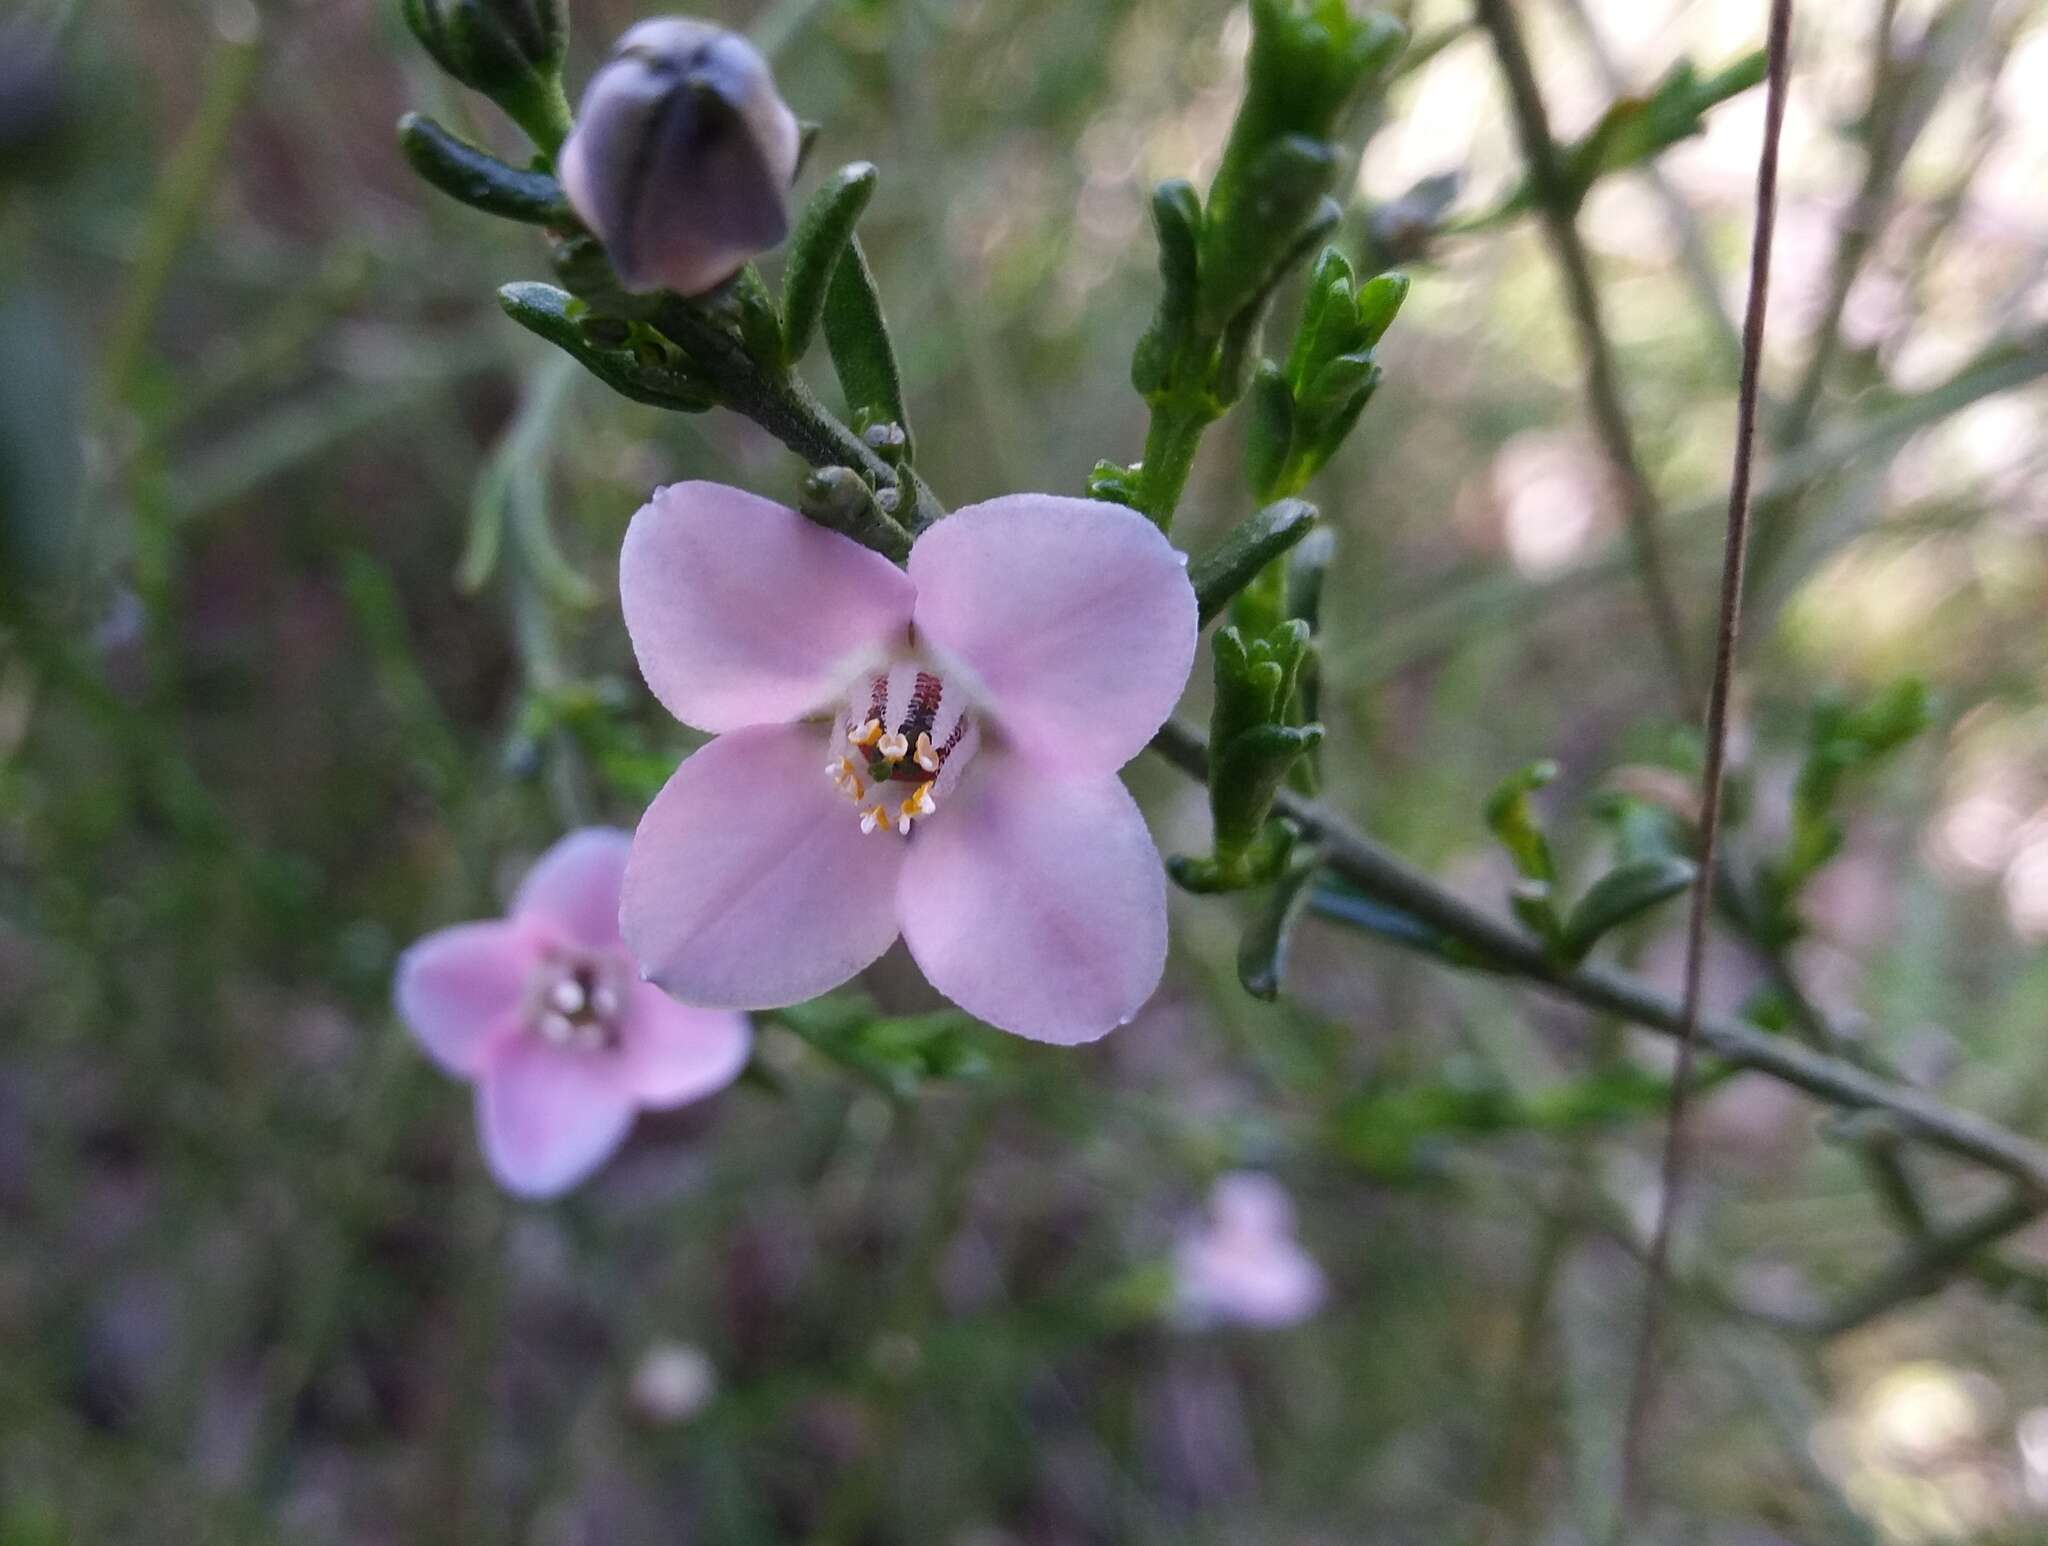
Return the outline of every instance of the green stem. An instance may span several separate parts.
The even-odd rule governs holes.
[[[1162,530],[1169,531],[1202,437],[1217,415],[1206,406],[1170,399],[1152,406],[1141,466],[1138,508]]]
[[[1635,975],[1598,964],[1564,969],[1551,960],[1541,942],[1508,919],[1472,904],[1405,860],[1354,830],[1323,805],[1282,790],[1272,810],[1296,823],[1305,838],[1322,841],[1326,866],[1360,891],[1472,950],[1488,967],[1584,1006],[1674,1036],[1684,1019],[1680,1002]],[[1728,1015],[1708,1014],[1698,1025],[1701,1051],[1726,1063],[1762,1072],[1842,1109],[1888,1113],[1903,1134],[2013,1179],[2035,1201],[2048,1197],[2048,1149],[1984,1117],[1948,1106],[1934,1097]],[[1194,778],[1207,778],[1208,746],[1199,734],[1171,719],[1154,738],[1151,748]]]
[[[99,398],[108,407],[125,403],[148,344],[154,320],[167,292],[176,259],[197,228],[227,144],[229,131],[253,84],[261,46],[255,36],[222,40],[214,52],[198,113],[172,153],[158,181],[146,215],[140,253],[115,320],[104,358]]]
[[[535,76],[521,91],[503,91],[496,99],[501,107],[528,136],[552,165],[573,126],[573,114],[558,75]]]

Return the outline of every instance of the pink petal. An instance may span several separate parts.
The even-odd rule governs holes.
[[[1010,496],[958,510],[923,534],[907,560],[917,591],[914,625],[919,634],[970,669],[990,702],[993,717],[1012,745],[1046,769],[1071,774],[1108,774],[1135,756],[1167,717],[1186,685],[1195,649],[1198,610],[1183,558],[1148,520],[1123,506],[1036,494]]]
[[[643,675],[655,696],[682,722],[714,732],[793,719],[838,700],[857,673],[906,641],[913,594],[909,579],[887,559],[771,501],[717,484],[691,481],[660,489],[632,520],[623,545],[619,571],[624,617]]]
[[[1115,775],[1049,783],[1022,759],[984,749],[951,802],[917,828],[897,892],[905,942],[936,990],[989,1024],[1037,1040],[1068,1045],[1091,1041],[1131,1018],[1161,980],[1166,952],[1166,904],[1161,864],[1137,807]]]
[[[1177,1308],[1182,1318],[1196,1326],[1230,1322],[1272,1329],[1294,1324],[1312,1315],[1324,1301],[1328,1286],[1319,1266],[1290,1237],[1241,1239],[1213,1232],[1184,1239],[1175,1254]]]
[[[642,1106],[669,1107],[702,1098],[730,1084],[744,1069],[751,1051],[751,1028],[745,1016],[730,1011],[697,1009],[677,1002],[651,983],[635,984],[628,1018],[622,1030],[617,1078]]]
[[[612,1059],[603,1054],[552,1045],[535,1036],[523,1035],[508,1040],[493,1058],[478,1087],[478,1117],[486,1160],[500,1183],[515,1194],[536,1197],[556,1196],[585,1178],[615,1151],[630,1127],[634,1102],[622,1091]]]
[[[531,976],[541,959],[541,941],[531,930],[508,920],[464,923],[424,936],[402,955],[395,974],[394,999],[397,1012],[428,1053],[450,1073],[474,1078],[493,1044],[517,1025]]]
[[[882,955],[897,935],[894,900],[904,844],[891,834],[862,835],[853,805],[833,787],[825,772],[827,732],[815,726],[758,726],[721,735],[685,760],[649,808],[634,838],[624,886],[622,921],[626,942],[645,974],[683,1002],[715,1008],[764,1008],[791,1004],[838,986]]]
[[[571,941],[594,950],[610,949],[619,943],[618,917],[620,889],[631,836],[614,828],[585,828],[565,836],[550,848],[527,873],[514,900],[512,912],[522,918],[540,920]]]

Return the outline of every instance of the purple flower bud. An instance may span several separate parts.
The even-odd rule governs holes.
[[[666,288],[688,295],[702,293],[728,278],[754,254],[777,245],[789,232],[786,194],[795,174],[799,144],[798,120],[777,93],[766,61],[744,38],[703,21],[662,17],[629,29],[586,90],[575,127],[558,160],[560,175],[572,207],[604,244],[619,281],[632,292]]]

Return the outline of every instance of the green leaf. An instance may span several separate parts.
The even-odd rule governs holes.
[[[605,347],[592,342],[581,325],[582,305],[565,292],[539,282],[523,282],[503,286],[497,294],[502,308],[515,321],[562,349],[615,391],[632,400],[675,411],[702,412],[713,406],[714,398],[709,385],[687,371],[678,355],[665,364],[648,364],[628,348]]]
[[[1177,364],[1190,339],[1198,301],[1199,244],[1202,216],[1198,196],[1190,183],[1177,179],[1161,182],[1154,190],[1151,207],[1158,242],[1162,289],[1153,320],[1134,351],[1131,377],[1135,390],[1149,401],[1171,389]]]
[[[830,278],[877,186],[878,172],[870,162],[854,162],[834,173],[814,194],[800,216],[790,243],[783,285],[784,362],[795,363],[807,352],[823,314]]]
[[[1292,449],[1294,414],[1293,393],[1283,372],[1270,361],[1263,361],[1255,372],[1249,394],[1249,409],[1245,433],[1246,479],[1255,497],[1265,501],[1281,495]]]
[[[1675,855],[1663,854],[1623,862],[1594,881],[1570,911],[1557,944],[1567,962],[1582,961],[1603,936],[1689,889],[1697,873],[1697,865]]]
[[[1368,349],[1376,347],[1397,315],[1411,288],[1411,282],[1405,274],[1385,273],[1372,278],[1358,293],[1356,312],[1362,339],[1361,347]]]
[[[1265,724],[1243,733],[1221,748],[1212,771],[1212,810],[1215,822],[1217,854],[1226,861],[1249,850],[1259,838],[1276,795],[1296,759],[1319,746],[1324,733],[1322,725]]]
[[[856,235],[850,238],[833,270],[827,287],[823,324],[830,355],[856,423],[895,423],[905,431],[905,461],[912,459],[909,421],[902,397],[900,374],[875,283]]]
[[[577,221],[558,182],[546,173],[517,169],[448,132],[432,119],[417,113],[407,113],[398,122],[400,149],[410,165],[427,182],[458,201],[491,215],[541,226],[573,226]]]
[[[1497,786],[1486,803],[1485,817],[1488,827],[1509,852],[1521,876],[1553,886],[1557,878],[1547,839],[1536,821],[1530,797],[1556,779],[1559,769],[1555,762],[1547,759],[1531,762],[1507,777]]]
[[[774,1018],[827,1058],[851,1070],[896,1098],[910,1098],[929,1080],[980,1078],[988,1072],[987,1039],[979,1034],[977,1020],[951,1009],[909,1016],[882,1016],[864,995],[849,992],[830,995],[772,1012]]]
[[[1278,996],[1287,951],[1295,924],[1306,909],[1322,857],[1313,848],[1295,852],[1267,895],[1261,898],[1240,940],[1237,962],[1240,982],[1249,994],[1269,1002]]]
[[[1315,507],[1299,499],[1284,499],[1268,505],[1246,518],[1189,570],[1197,598],[1200,623],[1206,627],[1260,571],[1310,533],[1318,516]]]

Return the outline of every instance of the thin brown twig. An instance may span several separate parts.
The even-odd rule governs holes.
[[[1664,661],[1683,702],[1692,702],[1692,680],[1683,617],[1668,574],[1658,502],[1642,466],[1626,409],[1589,255],[1576,225],[1576,199],[1562,171],[1541,93],[1513,11],[1514,0],[1475,0],[1475,16],[1489,35],[1507,85],[1518,138],[1541,221],[1562,277],[1583,360],[1588,410],[1621,498],[1638,575]]]
[[[1792,0],[1771,0],[1768,41],[1766,118],[1758,166],[1755,222],[1743,335],[1743,352],[1714,662],[1706,719],[1706,759],[1700,823],[1699,868],[1691,899],[1678,1056],[1668,1106],[1661,1193],[1648,1257],[1644,1315],[1625,1427],[1622,1481],[1622,1518],[1626,1529],[1641,1504],[1640,1446],[1654,1394],[1672,1227],[1681,1199],[1689,1153],[1684,1118],[1698,1042],[1708,925],[1717,875],[1716,858],[1726,766],[1729,704],[1739,639],[1762,350],[1776,209],[1779,148],[1788,84]]]

